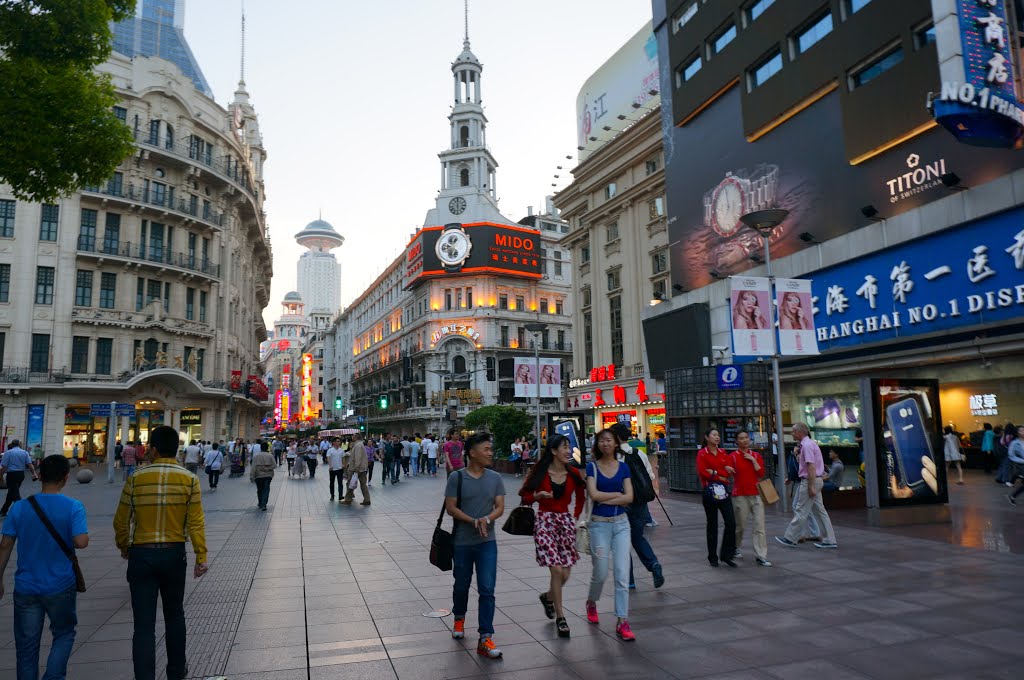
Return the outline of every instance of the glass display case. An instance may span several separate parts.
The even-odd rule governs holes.
[[[803,397],[800,405],[804,420],[810,429],[813,438],[821,446],[856,446],[855,433],[861,426],[861,409],[859,393],[842,394],[813,397]]]

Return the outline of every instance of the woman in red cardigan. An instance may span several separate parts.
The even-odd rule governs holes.
[[[730,454],[719,448],[720,436],[717,429],[711,428],[705,432],[705,446],[697,452],[696,463],[697,471],[703,487],[703,501],[707,522],[706,531],[709,563],[714,567],[718,567],[720,560],[732,568],[737,566],[734,560],[736,533],[734,511],[730,496],[730,485],[732,477],[735,473],[734,460]],[[718,512],[722,514],[725,526],[722,540],[721,551],[716,553],[718,541]]]
[[[569,580],[571,568],[580,558],[576,548],[576,522],[583,508],[586,491],[586,485],[577,469],[568,465],[572,455],[569,441],[564,435],[554,434],[549,437],[543,453],[528,474],[519,493],[524,504],[539,503],[534,532],[537,563],[550,569],[550,590],[539,597],[548,618],[555,618],[559,637],[570,637],[570,632],[562,607],[562,587]],[[576,498],[573,513],[569,513],[569,503],[572,496]]]

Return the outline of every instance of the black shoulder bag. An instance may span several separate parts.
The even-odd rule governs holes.
[[[77,592],[86,592],[86,584],[75,552],[65,543],[41,508],[34,496],[30,496],[27,500],[31,505],[41,521],[60,548],[71,562],[76,581],[76,588]]]
[[[446,499],[443,503],[431,541],[429,556],[430,563],[442,571],[449,571],[453,569],[454,542],[453,534],[441,528],[442,523],[446,508]],[[457,483],[457,508],[461,507],[462,485],[463,480],[461,471],[457,471],[458,478]],[[456,523],[453,517],[453,532]]]

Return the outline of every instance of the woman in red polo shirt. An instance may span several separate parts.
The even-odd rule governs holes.
[[[720,561],[731,567],[737,566],[734,560],[736,531],[733,507],[730,497],[730,482],[735,472],[733,456],[719,448],[720,436],[716,427],[705,431],[703,448],[699,450],[696,459],[696,466],[703,489],[703,503],[707,520],[706,530],[709,562],[713,567],[718,567]],[[720,553],[716,552],[718,541],[718,516],[720,512],[725,524]]]
[[[586,485],[577,469],[568,465],[572,455],[568,438],[555,433],[549,437],[543,453],[529,472],[519,493],[524,504],[539,503],[534,532],[537,564],[550,568],[550,590],[539,597],[548,619],[555,618],[559,637],[570,637],[570,632],[562,607],[562,587],[569,580],[571,568],[580,559],[576,547],[576,521],[582,511],[586,494]],[[571,496],[575,498],[574,512],[570,515],[569,504]]]
[[[764,506],[758,488],[758,482],[765,474],[763,459],[760,453],[750,448],[751,439],[748,432],[740,431],[736,436],[737,450],[733,454],[735,473],[735,482],[732,494],[732,500],[736,524],[736,549],[733,558],[740,558],[741,554],[739,548],[742,544],[745,525],[748,516],[753,515],[752,532],[753,547],[756,563],[760,566],[772,566],[767,559],[767,549]]]

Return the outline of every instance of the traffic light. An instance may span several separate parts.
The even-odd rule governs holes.
[[[338,411],[342,410],[343,406],[343,402],[342,397],[338,396],[335,399],[335,410]]]
[[[359,426],[360,432],[365,431],[365,426],[364,424],[360,424]]]
[[[387,395],[381,395],[379,401],[379,405],[381,409],[387,409],[388,405],[388,399]]]
[[[496,378],[495,365],[495,357],[486,357],[486,377],[487,381],[493,382]]]

